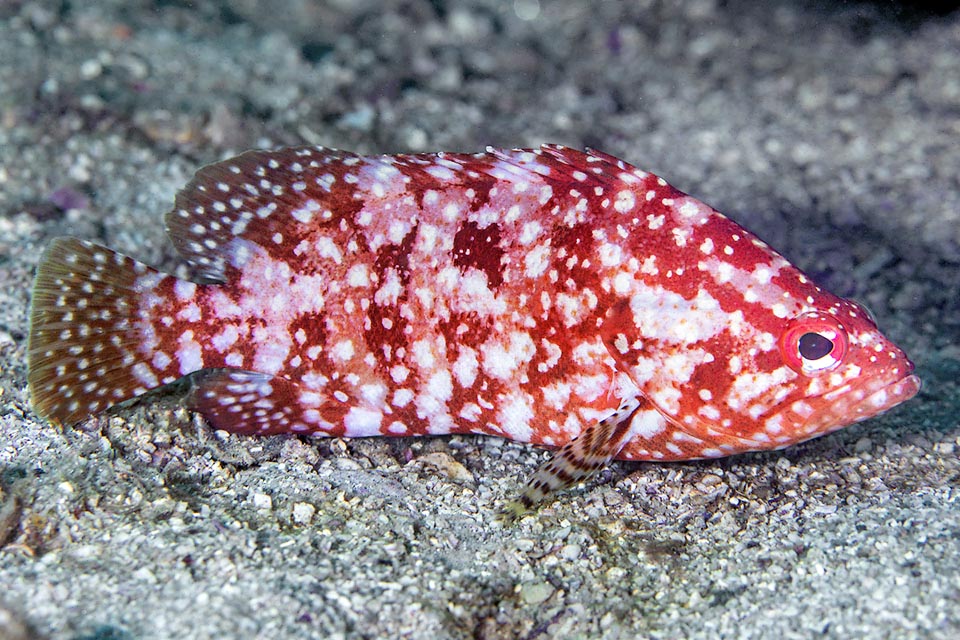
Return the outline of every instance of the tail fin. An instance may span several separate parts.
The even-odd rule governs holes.
[[[138,327],[139,297],[144,287],[142,278],[163,275],[149,267],[103,247],[74,238],[62,237],[54,240],[44,254],[39,264],[33,289],[28,354],[28,383],[34,409],[42,417],[58,424],[72,424],[159,385],[137,348],[144,339]]]

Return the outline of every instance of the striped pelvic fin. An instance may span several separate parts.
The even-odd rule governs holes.
[[[623,401],[614,413],[584,430],[579,436],[556,451],[550,460],[541,465],[527,484],[519,498],[509,503],[500,513],[501,520],[508,524],[514,521],[557,492],[588,479],[605,466],[617,455],[632,435],[630,428],[632,416],[646,402],[642,398],[632,397]]]
[[[139,395],[160,384],[151,384],[149,368],[144,365],[142,351],[144,338],[138,327],[138,280],[148,274],[162,275],[147,266],[106,248],[74,238],[62,237],[54,240],[41,258],[33,287],[28,348],[28,384],[34,410],[42,417],[58,424],[71,424],[120,402]]]

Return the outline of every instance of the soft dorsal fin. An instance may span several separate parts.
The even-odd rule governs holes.
[[[333,218],[332,211],[341,211],[347,205],[354,190],[343,179],[351,164],[359,164],[359,155],[318,147],[292,147],[273,151],[249,151],[231,159],[212,164],[200,169],[175,199],[175,208],[165,216],[166,229],[174,247],[204,281],[226,281],[226,271],[242,243],[236,243],[238,239],[267,247],[276,233],[296,234],[298,225],[311,224],[311,228],[317,228],[317,217]]]

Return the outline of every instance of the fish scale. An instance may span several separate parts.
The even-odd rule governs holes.
[[[35,411],[54,422],[72,423],[198,370],[187,403],[217,428],[244,434],[296,433],[338,437],[488,434],[560,449],[538,472],[513,510],[518,513],[560,488],[579,481],[610,460],[687,460],[784,447],[877,414],[915,395],[920,385],[905,354],[881,334],[862,307],[822,290],[771,248],[729,219],[656,177],[604,153],[547,145],[535,150],[367,156],[315,147],[250,152],[203,168],[178,195],[165,223],[173,245],[194,270],[195,281],[179,280],[98,245],[72,238],[55,239],[38,266],[31,317],[29,383]]]

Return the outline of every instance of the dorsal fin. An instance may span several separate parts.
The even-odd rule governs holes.
[[[517,175],[523,175],[523,172],[532,172],[540,176],[572,184],[581,184],[585,188],[610,185],[614,181],[633,181],[644,178],[648,175],[623,161],[607,154],[590,149],[583,151],[557,144],[545,144],[534,150],[524,149],[502,150],[487,147],[488,154],[514,168]]]
[[[344,208],[342,200],[352,195],[352,189],[346,189],[343,177],[352,159],[359,164],[359,155],[320,147],[293,147],[274,151],[255,150],[202,168],[176,197],[174,209],[165,216],[167,232],[174,246],[203,281],[225,282],[227,269],[244,241],[266,247],[278,231],[288,237],[297,232],[298,223],[318,226],[313,217]],[[287,215],[273,216],[277,210]]]
[[[558,145],[545,145],[540,148],[505,150],[488,148],[485,153],[468,154],[447,153],[365,156],[319,147],[295,147],[271,151],[252,151],[202,168],[177,196],[174,209],[164,219],[173,245],[202,281],[226,282],[230,267],[241,265],[253,246],[282,253],[287,260],[298,243],[328,226],[340,224],[362,208],[369,199],[388,198],[409,188],[412,192],[468,185],[471,181],[496,179],[508,182],[548,182],[582,190],[642,179],[646,174],[616,158],[593,151],[586,152]]]

